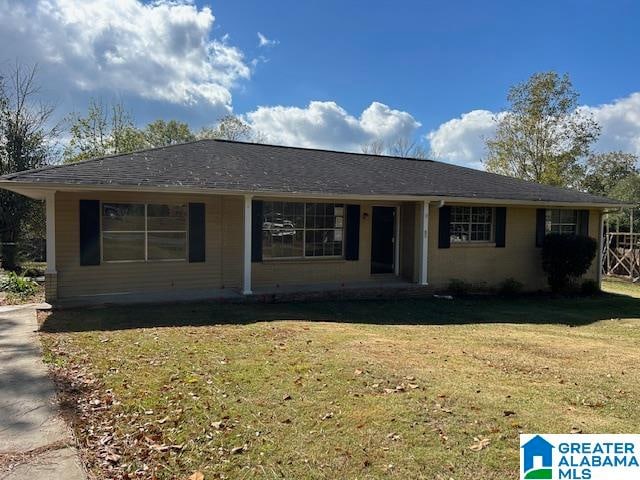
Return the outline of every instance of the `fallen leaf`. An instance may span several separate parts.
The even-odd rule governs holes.
[[[235,447],[231,449],[230,453],[233,455],[242,453],[247,449],[247,445],[246,444],[240,447]]]
[[[291,395],[287,394],[285,394],[282,399],[283,401],[287,401],[292,399]]]
[[[485,437],[486,438],[478,437],[474,437],[474,439],[475,443],[470,446],[469,449],[477,452],[489,446],[490,442],[490,439]]]
[[[187,479],[190,480],[204,480],[204,475],[200,471],[196,471]]]
[[[410,383],[408,385],[409,388],[414,389],[418,389],[419,387],[419,385],[418,384]]]
[[[356,375],[360,375],[364,372],[363,371],[359,369],[355,369],[354,374]]]

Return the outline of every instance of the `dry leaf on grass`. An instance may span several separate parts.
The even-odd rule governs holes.
[[[204,480],[204,475],[200,471],[196,471],[187,479],[190,480]]]
[[[489,446],[490,443],[490,439],[485,437],[474,437],[474,439],[475,443],[470,446],[469,449],[476,452],[480,451]]]
[[[233,455],[240,454],[244,452],[248,447],[246,444],[244,445],[239,447],[235,447],[231,449],[230,453]]]

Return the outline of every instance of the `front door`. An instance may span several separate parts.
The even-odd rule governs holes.
[[[395,252],[394,244],[395,224],[395,207],[373,207],[371,259],[371,274],[393,273]]]

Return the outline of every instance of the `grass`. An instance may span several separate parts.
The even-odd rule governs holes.
[[[493,479],[514,478],[518,475],[519,433],[549,432],[636,433],[640,428],[640,373],[637,368],[640,333],[640,287],[608,281],[605,295],[589,298],[554,298],[526,297],[519,299],[412,300],[268,305],[218,305],[206,304],[100,309],[52,313],[43,324],[46,360],[52,365],[90,469],[98,476],[121,477],[127,472],[158,479],[185,478],[199,470],[208,478],[364,478]]]

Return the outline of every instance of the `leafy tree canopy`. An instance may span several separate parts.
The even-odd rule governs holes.
[[[594,154],[589,156],[586,162],[586,167],[585,176],[583,180],[583,188],[590,193],[603,196],[610,195],[622,181],[630,177],[632,178],[637,177],[638,171],[638,157],[632,154],[619,151]],[[626,187],[621,187],[623,191]],[[620,190],[619,194],[624,193]],[[624,200],[632,200],[628,198]]]
[[[578,95],[567,75],[560,76],[555,72],[544,72],[535,74],[524,83],[513,86],[508,93],[509,109],[496,117],[497,127],[495,136],[487,141],[488,156],[484,162],[488,171],[546,184],[561,186],[578,186],[583,175],[584,166],[580,163],[587,155],[593,142],[598,138],[600,129],[591,115],[577,108]]]

